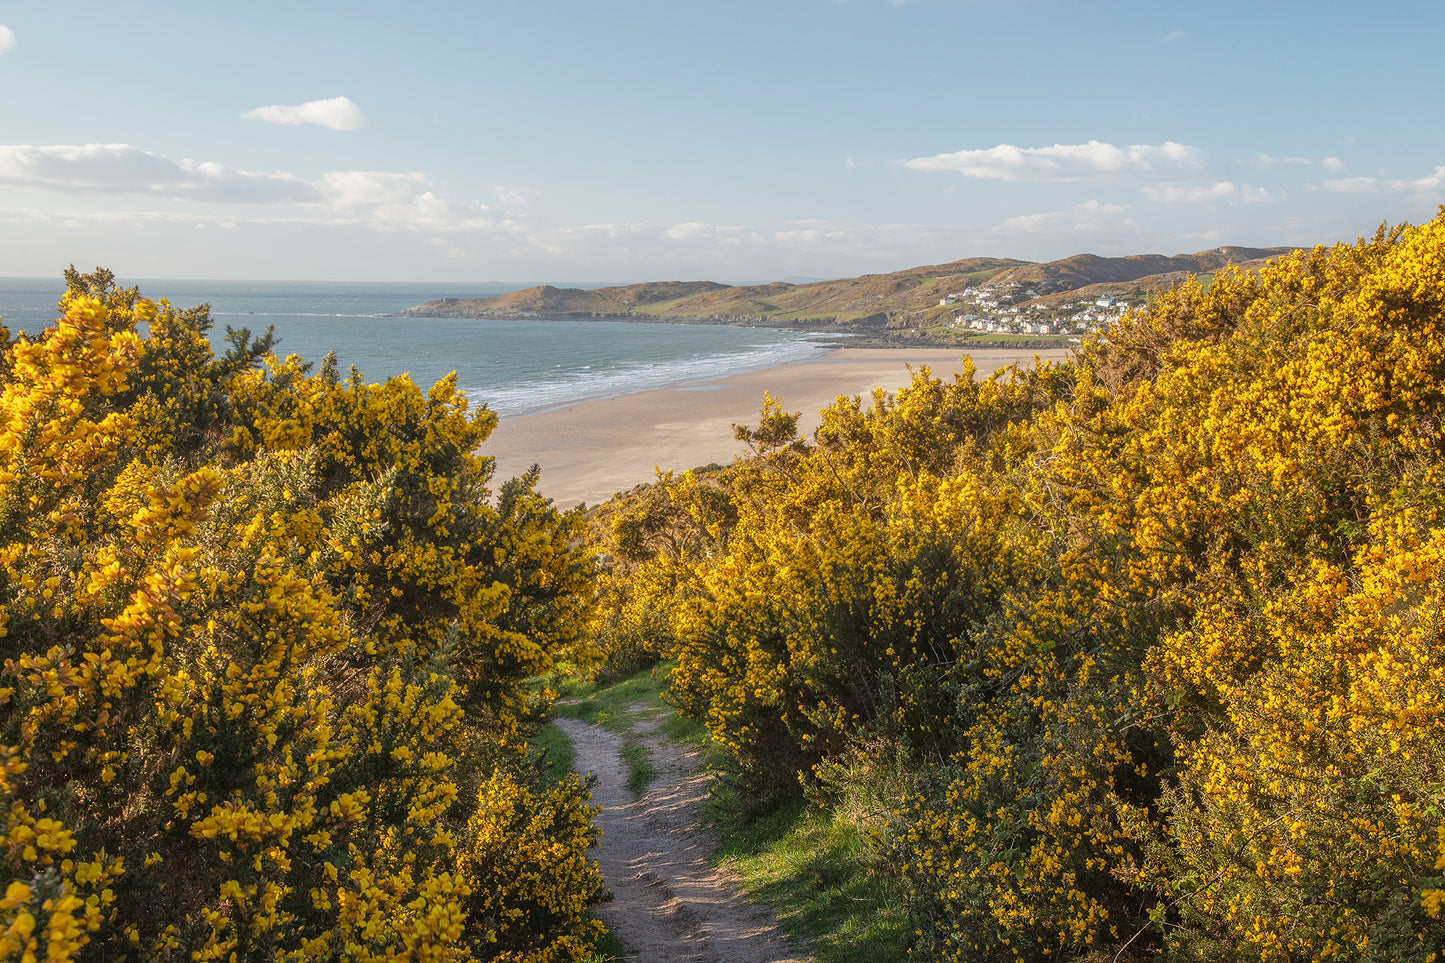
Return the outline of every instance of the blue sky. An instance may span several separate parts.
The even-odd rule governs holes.
[[[1225,244],[1260,246],[1347,241],[1384,223],[1429,221],[1445,198],[1444,60],[1445,6],[1436,2],[1084,2],[1080,0],[726,0],[462,2],[70,2],[0,4],[0,275],[55,276],[67,265],[109,267],[123,277],[480,281],[707,279],[736,283],[791,277],[843,277],[989,254],[1040,261],[1075,254],[1183,253]]]

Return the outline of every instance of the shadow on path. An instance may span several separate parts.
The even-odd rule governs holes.
[[[699,807],[708,790],[698,751],[666,740],[656,722],[637,715],[632,730],[648,747],[657,773],[651,788],[639,799],[627,788],[628,769],[621,756],[622,738],[611,731],[573,719],[559,718],[554,721],[573,744],[575,771],[596,776],[591,802],[602,808],[595,821],[603,833],[595,855],[614,899],[600,906],[597,914],[628,948],[628,960],[653,963],[804,963],[810,958],[787,945],[774,917],[763,907],[746,899],[735,877],[707,862],[717,844],[699,822]]]

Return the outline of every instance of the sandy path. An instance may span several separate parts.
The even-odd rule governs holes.
[[[707,775],[699,770],[699,752],[670,742],[657,730],[657,722],[637,717],[632,730],[649,744],[657,775],[651,788],[638,800],[627,787],[627,769],[621,757],[622,739],[616,733],[572,719],[559,718],[554,721],[573,743],[575,770],[596,775],[591,802],[602,807],[596,821],[603,833],[595,854],[613,899],[598,908],[598,915],[628,948],[630,960],[657,963],[803,963],[809,958],[786,944],[774,918],[760,905],[747,901],[734,877],[707,862],[716,842],[699,824],[698,809],[707,792]]]

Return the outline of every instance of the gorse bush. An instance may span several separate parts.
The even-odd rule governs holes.
[[[662,660],[675,644],[669,605],[692,574],[691,561],[719,547],[723,533],[729,531],[737,516],[725,491],[714,481],[715,472],[687,472],[679,476],[663,471],[655,484],[643,485],[600,506],[593,522],[594,538],[600,538],[604,564],[596,580],[599,602],[590,634],[591,650],[598,663],[585,669],[594,679],[605,683],[625,678]]]
[[[599,935],[586,910],[600,896],[585,789],[574,780],[543,787],[530,766],[520,737],[532,710],[521,683],[576,647],[587,617],[589,559],[577,548],[579,519],[556,511],[535,490],[535,474],[504,485],[495,505],[489,500],[490,460],[473,453],[495,424],[491,413],[470,413],[451,379],[424,394],[403,377],[375,386],[271,354],[272,340],[235,332],[223,358],[211,354],[206,310],[177,311],[116,287],[108,273],[71,273],[58,322],[39,336],[6,342],[0,393],[0,811],[5,812],[0,938],[3,955],[33,959],[483,959],[545,961],[585,956]]]
[[[1255,274],[1231,271],[1163,295],[1079,350],[1072,362],[941,382],[924,371],[895,396],[838,400],[810,442],[796,437],[796,419],[768,402],[757,427],[743,430],[755,456],[710,479],[705,505],[685,478],[649,504],[648,529],[706,532],[668,554],[666,579],[616,570],[601,618],[641,608],[667,619],[652,631],[677,661],[671,698],[708,725],[743,783],[756,791],[838,793],[840,807],[879,797],[857,787],[860,759],[905,759],[876,769],[895,796],[889,819],[873,825],[875,843],[912,890],[913,956],[923,959],[1439,959],[1445,948],[1445,658],[1441,641],[1445,534],[1445,215],[1431,224],[1286,256]]]

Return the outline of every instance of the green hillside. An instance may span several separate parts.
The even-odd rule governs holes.
[[[1084,254],[1043,264],[1003,258],[979,257],[879,274],[801,284],[778,282],[760,285],[732,286],[710,281],[651,282],[586,290],[543,285],[492,298],[450,298],[431,301],[399,313],[403,316],[499,318],[552,317],[627,319],[664,319],[737,323],[789,323],[870,328],[931,328],[951,318],[954,311],[940,301],[968,289],[991,288],[1018,304],[1048,304],[1080,290],[1092,297],[1172,288],[1191,274],[1211,273],[1230,263],[1251,268],[1290,249],[1223,247],[1190,255],[1141,255],[1113,258]]]

